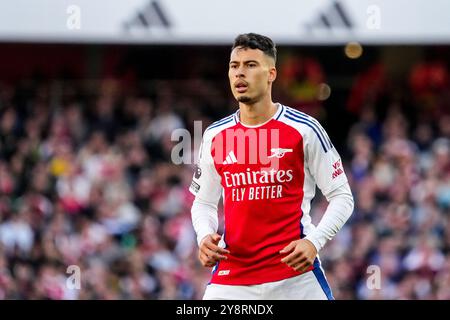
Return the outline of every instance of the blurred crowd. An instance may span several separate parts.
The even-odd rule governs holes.
[[[1,90],[0,137],[0,298],[19,299],[198,299],[208,272],[200,268],[196,260],[196,245],[190,219],[190,207],[193,199],[186,187],[192,178],[191,168],[187,165],[174,165],[171,160],[171,152],[175,142],[170,141],[173,129],[184,127],[185,119],[172,108],[174,94],[167,85],[155,98],[122,94],[119,81],[108,79],[86,89],[73,90],[72,83],[62,87],[64,105],[54,107],[51,83],[29,84],[25,87],[2,85]],[[76,266],[80,272],[78,291],[76,275],[68,266]]]
[[[213,82],[200,79],[181,81],[152,81],[152,91],[141,93],[122,80],[107,78],[96,81],[29,80],[16,83],[0,82],[0,299],[200,299],[209,278],[209,269],[202,268],[197,259],[197,245],[190,218],[190,209],[193,199],[188,189],[192,176],[196,140],[182,152],[185,164],[174,164],[172,151],[179,141],[173,141],[172,134],[178,128],[194,133],[194,120],[202,121],[203,130],[212,122],[234,110],[235,104],[229,97],[227,87],[219,87]],[[321,258],[336,299],[450,299],[450,94],[447,69],[425,64],[414,66],[400,93],[378,65],[359,74],[349,94],[348,112],[356,117],[341,151],[356,202],[354,213],[343,229],[321,252]],[[306,101],[314,103],[314,88],[326,79],[318,62],[311,60],[310,73]],[[317,222],[326,207],[324,199],[319,197],[313,202],[312,218]],[[292,75],[292,83],[282,82],[284,87],[294,90],[296,76],[285,66],[282,74]],[[303,92],[299,86],[292,100],[301,105]]]
[[[328,276],[336,297],[342,299],[450,299],[450,80],[447,67],[442,63],[434,61],[424,61],[413,66],[407,75],[400,83],[393,81],[386,73],[385,66],[377,63],[358,76],[348,100],[348,108],[353,112],[358,108],[356,123],[349,129],[347,138],[348,156],[346,166],[355,199],[355,211],[346,226],[322,252],[328,271]],[[326,204],[321,203],[316,209],[319,217]]]

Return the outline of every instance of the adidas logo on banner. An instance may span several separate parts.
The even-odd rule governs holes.
[[[227,156],[225,162],[224,160],[223,164],[233,164],[238,162],[236,157],[233,151],[231,151]]]
[[[163,6],[161,5],[159,1],[153,0],[155,1],[149,1],[146,6],[136,12],[134,16],[123,24],[126,31],[145,30],[151,30],[155,31],[155,29],[164,30],[168,30],[171,28],[171,24],[168,18],[167,11],[163,10]]]
[[[333,1],[329,6],[320,11],[313,21],[305,25],[306,30],[310,31],[319,30],[326,30],[331,31],[344,30],[351,31],[354,26],[351,19],[348,11],[346,11],[344,6],[341,2],[337,1]]]

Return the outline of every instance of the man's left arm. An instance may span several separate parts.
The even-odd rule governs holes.
[[[324,129],[320,126],[318,131],[311,131],[305,142],[305,162],[309,171],[313,177],[317,185],[328,201],[328,206],[321,220],[316,228],[311,231],[302,239],[293,241],[279,253],[289,254],[281,260],[289,266],[300,272],[305,271],[312,265],[317,254],[323,247],[327,241],[332,239],[343,226],[351,215],[354,207],[354,201],[347,178],[345,174],[341,159],[337,151],[334,147]]]
[[[310,241],[316,248],[317,252],[322,249],[327,241],[332,239],[344,225],[351,215],[354,207],[354,200],[348,183],[347,183],[325,195],[329,203],[325,212],[317,227],[304,238],[305,239]]]
[[[290,253],[285,257],[281,261],[297,271],[303,272],[313,265],[318,252],[322,249],[327,241],[332,239],[344,225],[353,212],[354,202],[352,194],[348,182],[329,193],[326,197],[329,202],[328,206],[321,220],[316,228],[302,239],[293,241],[279,253],[285,254]]]

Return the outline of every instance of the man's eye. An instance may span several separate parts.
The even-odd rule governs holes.
[[[230,68],[232,69],[236,69],[237,67],[237,65],[231,65]]]
[[[257,66],[255,65],[257,64],[252,63],[247,65],[252,68]]]

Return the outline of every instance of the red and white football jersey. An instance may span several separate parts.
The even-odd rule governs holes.
[[[278,109],[275,115],[266,123],[256,126],[246,126],[239,122],[239,111],[234,114],[214,123],[205,130],[200,150],[199,159],[190,190],[200,200],[216,205],[222,195],[224,206],[224,227],[223,244],[230,252],[227,260],[222,260],[213,270],[211,283],[235,285],[251,285],[281,280],[301,274],[279,261],[284,257],[278,252],[292,241],[303,238],[315,228],[309,215],[311,202],[315,194],[316,184],[324,195],[348,182],[339,155],[322,126],[314,118],[294,109],[278,104]]]

